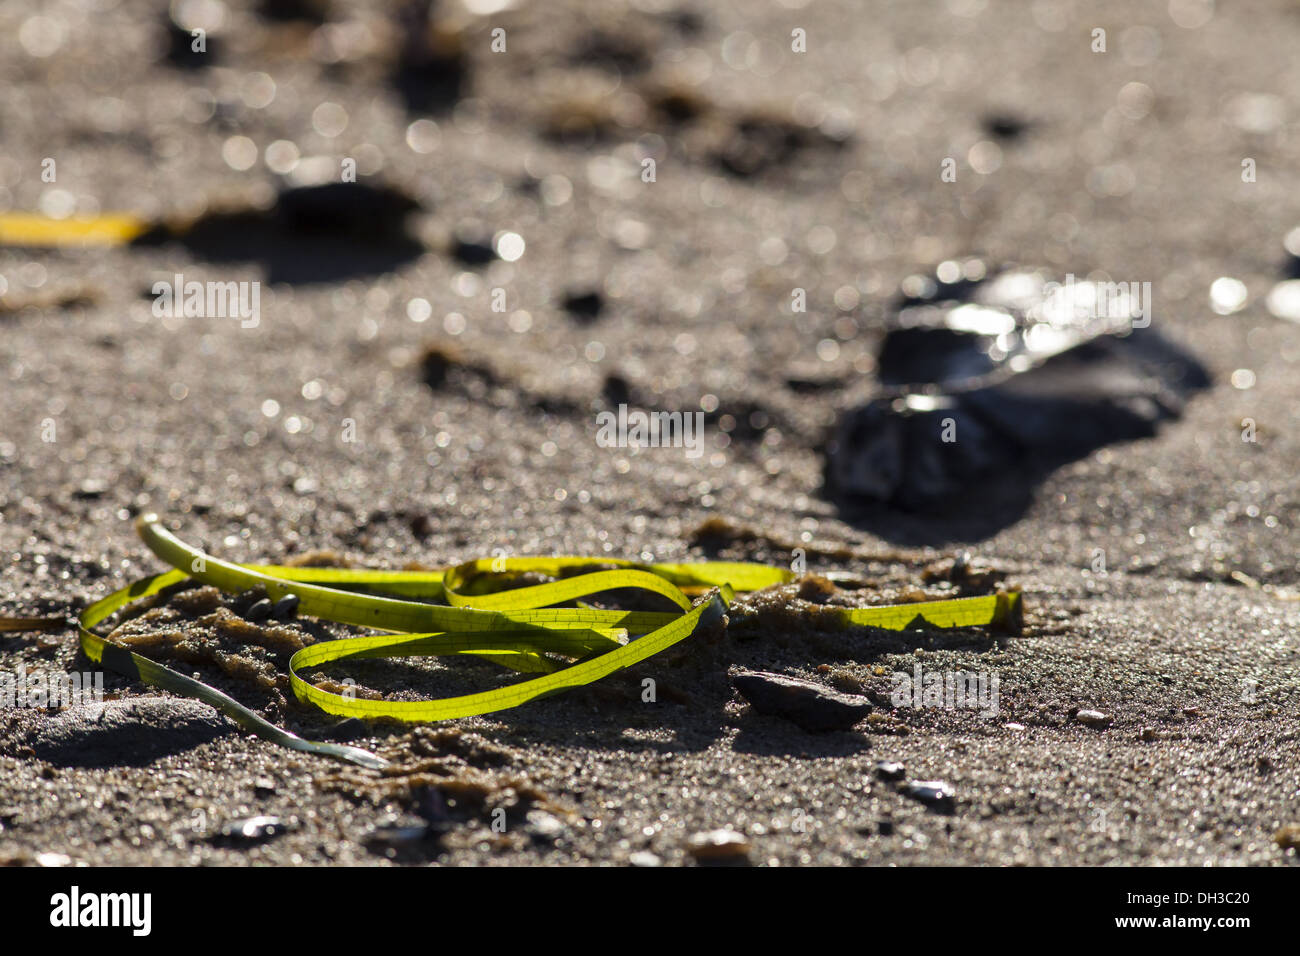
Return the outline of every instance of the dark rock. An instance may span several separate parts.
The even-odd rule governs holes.
[[[587,322],[594,321],[600,314],[604,306],[604,300],[599,291],[592,290],[577,292],[571,292],[565,295],[562,304],[564,309],[575,318]]]
[[[830,153],[843,147],[848,138],[829,135],[817,128],[803,125],[787,117],[762,113],[750,113],[736,117],[714,154],[714,160],[722,170],[738,178],[756,177],[773,170],[796,168],[801,160],[810,162],[827,159]]]
[[[772,673],[755,671],[738,671],[732,675],[732,682],[741,695],[760,713],[782,717],[809,731],[815,732],[848,729],[871,712],[872,704],[865,698],[838,692],[819,684]]]
[[[958,270],[946,269],[940,282],[922,276],[908,283],[878,356],[880,395],[843,415],[827,453],[826,487],[840,501],[877,500],[917,513],[964,500],[966,491],[1011,468],[1028,474],[1027,458],[1043,473],[1109,443],[1153,437],[1160,423],[1180,416],[1186,397],[1211,383],[1202,364],[1147,325],[1150,304],[1125,284],[1107,285],[1084,281],[1047,284],[1037,272],[1007,271],[987,280],[962,278]]]
[[[213,211],[191,222],[157,225],[133,240],[132,246],[149,248],[177,243],[192,255],[208,262],[260,262],[266,268],[268,281],[295,284],[316,284],[390,272],[426,252],[422,243],[408,232],[408,217],[421,207],[417,201],[396,188],[361,181],[324,183],[283,188],[270,208],[239,208]]]
[[[244,616],[247,621],[256,623],[264,620],[271,616],[274,607],[271,601],[267,598],[263,598],[250,606],[244,614]]]
[[[35,709],[18,710],[0,733],[0,753],[17,756],[23,753],[65,767],[98,767],[147,764],[163,756],[185,751],[231,732],[235,726],[205,702],[182,698],[144,697],[71,706],[57,713]]]
[[[402,37],[402,45],[391,81],[410,113],[442,115],[451,110],[464,94],[469,84],[471,66],[461,31],[438,24],[431,15],[436,4],[413,0],[397,7],[394,25],[398,35]]]
[[[623,375],[616,373],[610,373],[606,377],[602,386],[601,397],[606,405],[615,407],[621,404],[626,405],[632,404],[632,387],[629,381]]]
[[[485,363],[472,361],[455,349],[435,344],[426,348],[418,360],[421,377],[428,387],[435,390],[452,389],[467,391],[477,391],[500,384],[500,380],[492,368]]]
[[[273,214],[289,234],[299,237],[319,236],[346,237],[353,241],[404,238],[407,217],[420,209],[419,203],[401,191],[360,182],[333,182],[285,189],[278,195]]]
[[[1090,727],[1099,729],[1103,729],[1110,726],[1112,719],[1109,715],[1097,710],[1086,709],[1078,711],[1075,715],[1076,721]]]
[[[287,620],[293,618],[296,614],[301,599],[295,594],[290,593],[284,596],[275,602],[270,612],[271,616],[277,620]]]
[[[496,258],[496,253],[490,241],[463,237],[458,237],[453,241],[452,254],[457,260],[466,265],[483,265],[492,261]]]

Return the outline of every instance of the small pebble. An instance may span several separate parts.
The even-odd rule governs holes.
[[[744,836],[732,830],[724,828],[693,834],[687,842],[687,850],[696,861],[704,863],[733,862],[747,860],[751,849],[750,844]]]
[[[811,732],[821,732],[848,729],[868,715],[872,708],[870,701],[860,696],[845,694],[819,684],[778,674],[758,671],[738,671],[732,675],[732,683],[758,713],[782,717]]]
[[[639,851],[631,854],[628,861],[631,866],[643,868],[649,868],[660,867],[663,861],[654,853],[647,851]]]
[[[277,620],[287,620],[295,616],[298,607],[301,599],[295,594],[290,593],[285,595],[276,602],[271,609],[270,615]]]
[[[539,810],[532,810],[527,813],[525,830],[535,842],[544,843],[551,843],[563,836],[567,828],[563,822],[556,816],[547,812]]]
[[[42,867],[63,867],[68,866],[72,863],[71,858],[63,854],[51,852],[37,854],[36,859],[37,864]]]
[[[1111,724],[1112,718],[1108,715],[1100,711],[1090,710],[1081,710],[1077,712],[1076,717],[1077,721],[1090,727],[1099,728],[1106,728]]]
[[[1016,722],[1011,722],[1004,724],[1004,728],[1013,731],[1021,731],[1026,729],[1026,725]]]
[[[905,768],[903,764],[897,762],[887,761],[881,761],[876,764],[875,770],[877,778],[887,781],[895,781],[903,779],[905,775]]]
[[[107,492],[109,487],[106,481],[99,479],[88,479],[82,482],[75,494],[75,497],[85,500],[92,500],[100,498]]]
[[[1147,742],[1152,742],[1158,739],[1158,734],[1154,727],[1144,727],[1140,733],[1140,740]]]
[[[254,781],[253,786],[254,793],[259,796],[264,797],[272,795],[276,791],[276,786],[274,780],[267,778],[260,778]]]
[[[590,290],[568,292],[564,298],[562,304],[564,309],[576,318],[588,322],[597,318],[600,314],[604,305],[602,296],[598,291]]]
[[[985,115],[981,122],[984,129],[988,134],[1000,139],[1009,140],[1018,138],[1029,127],[1027,121],[1011,114],[1003,113]]]
[[[273,607],[272,602],[265,598],[258,601],[248,608],[244,615],[245,619],[250,622],[258,622],[267,618],[271,615]]]
[[[244,845],[263,842],[281,835],[288,829],[280,817],[260,815],[232,821],[221,828],[218,841]]]
[[[951,813],[955,810],[955,791],[944,781],[919,781],[908,783],[902,788],[902,792],[907,796],[938,812]]]

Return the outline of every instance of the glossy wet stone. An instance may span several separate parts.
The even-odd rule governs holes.
[[[976,483],[1001,474],[1043,472],[1106,444],[1152,437],[1161,423],[1179,417],[1189,396],[1210,383],[1202,363],[1158,332],[1149,288],[1132,282],[1103,284],[1072,279],[1052,283],[1036,272],[1011,270],[983,279],[983,271],[944,263],[936,278],[914,277],[906,282],[878,354],[879,397],[842,414],[827,452],[826,486],[832,497],[842,501],[878,501],[907,510],[924,511],[951,504]]]
[[[269,599],[264,598],[252,604],[244,614],[245,620],[256,623],[264,620],[271,616],[273,612],[274,606]]]
[[[291,593],[283,596],[271,607],[270,616],[277,620],[285,620],[293,618],[296,614],[301,599],[295,594]]]

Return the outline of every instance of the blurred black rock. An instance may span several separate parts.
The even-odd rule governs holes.
[[[1188,395],[1209,385],[1209,376],[1199,361],[1152,328],[1149,287],[1135,283],[1047,282],[1036,272],[1006,271],[985,280],[981,266],[971,280],[947,263],[942,280],[912,277],[878,352],[879,381],[885,387],[876,399],[842,414],[827,452],[826,487],[832,497],[842,502],[874,501],[910,511],[924,512],[961,504],[972,486],[1008,475],[1037,476],[1108,443],[1151,437],[1161,422],[1179,417]]]

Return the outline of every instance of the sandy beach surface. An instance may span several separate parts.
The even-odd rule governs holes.
[[[436,55],[402,54],[415,29],[380,2],[268,4],[300,15],[276,20],[251,0],[188,9],[212,28],[206,60],[174,65],[159,3],[0,3],[0,208],[190,220],[269,203],[280,188],[332,177],[352,158],[363,181],[414,200],[409,242],[392,237],[385,204],[349,210],[356,247],[293,246],[240,219],[212,226],[210,242],[0,253],[0,614],[67,614],[160,566],[133,535],[133,517],[156,510],[183,539],[239,562],[280,562],[324,552],[358,567],[432,567],[495,554],[588,554],[644,560],[743,559],[853,574],[862,587],[829,595],[848,605],[945,592],[935,567],[963,552],[1025,594],[1023,634],[826,632],[774,615],[755,628],[710,632],[604,682],[505,712],[427,727],[346,726],[285,696],[282,683],[225,672],[210,659],[180,665],[306,737],[345,736],[394,762],[387,776],[284,750],[236,730],[212,712],[107,673],[110,720],[73,712],[0,710],[0,862],[16,864],[693,864],[692,836],[734,830],[725,858],[759,864],[1296,865],[1274,834],[1300,823],[1300,619],[1299,328],[1265,308],[1267,293],[1288,274],[1282,237],[1299,224],[1300,8],[1282,0],[1244,0],[1210,14],[1187,2],[637,3],[436,4]],[[1031,481],[1032,462],[1015,462],[938,516],[844,507],[821,490],[825,445],[838,414],[870,395],[881,331],[906,277],[964,259],[1152,284],[1153,326],[1200,357],[1214,381],[1152,439],[1106,446]],[[747,707],[727,677],[736,666],[782,672],[866,695],[875,709],[856,729],[817,734]],[[595,415],[617,405],[708,413],[702,450],[600,448]],[[443,661],[330,670],[401,698],[466,693],[502,680],[495,667]],[[151,288],[180,272],[187,280],[261,281],[259,319],[155,316]],[[894,707],[893,673],[916,670],[997,675],[997,710]],[[0,673],[91,670],[71,631],[0,636]],[[203,638],[198,612],[243,599],[193,593],[167,624]],[[1245,308],[1217,315],[1209,291],[1220,276],[1245,283]],[[947,814],[903,793],[913,781],[944,781],[954,794]],[[270,832],[222,834],[235,820],[279,817]],[[288,629],[320,638],[338,632],[305,620]],[[881,779],[879,761],[902,763],[903,781]]]

